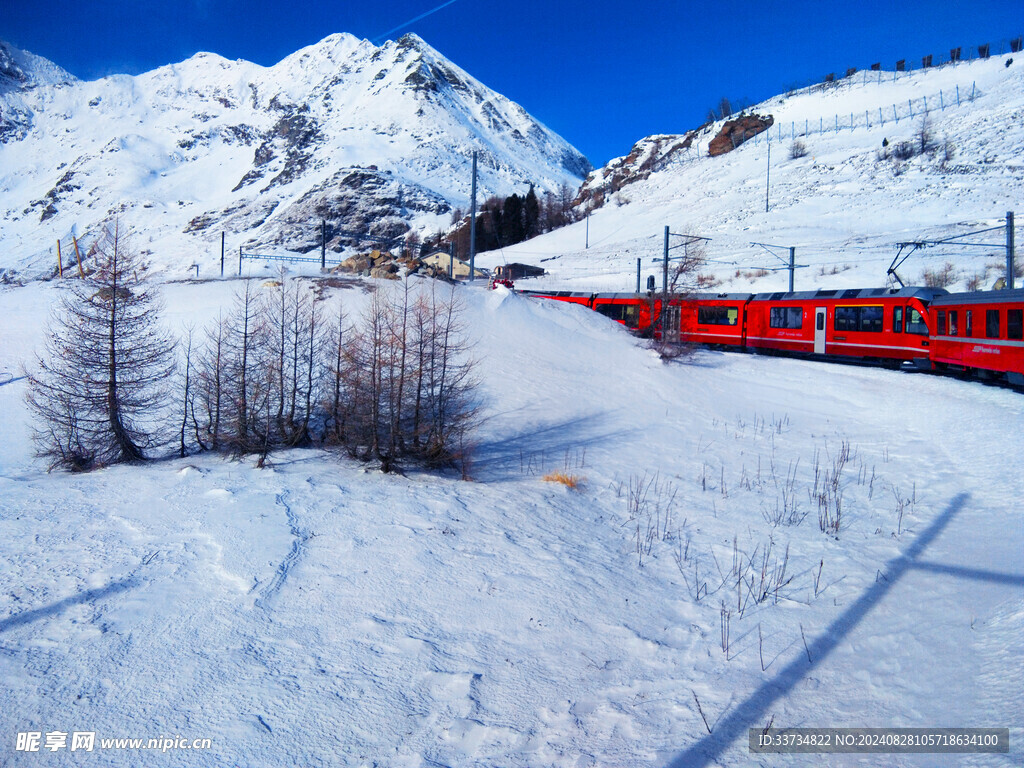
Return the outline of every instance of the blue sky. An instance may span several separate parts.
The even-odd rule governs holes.
[[[391,39],[411,30],[481,81],[514,100],[585,153],[596,167],[629,151],[634,142],[649,134],[682,132],[697,126],[721,99],[754,102],[849,67],[865,68],[877,61],[890,70],[898,58],[919,66],[922,55],[948,56],[950,48],[994,44],[1024,34],[1024,4],[1019,0],[846,1],[818,0],[698,3],[661,0],[604,3],[573,0],[513,0],[485,3],[474,0],[403,0],[396,2],[194,0],[171,2],[104,0],[4,0],[0,7],[0,38],[52,60],[83,80],[114,73],[135,74],[206,51],[270,66],[292,52],[338,31],[374,40],[392,29]]]

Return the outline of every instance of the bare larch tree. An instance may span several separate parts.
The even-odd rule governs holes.
[[[45,350],[32,371],[27,372],[29,387],[27,401],[37,419],[34,433],[38,455],[48,460],[51,467],[81,471],[115,463],[141,461],[166,439],[159,425],[166,422],[167,392],[175,367],[175,343],[160,323],[161,303],[147,283],[147,268],[140,255],[129,248],[116,221],[105,227],[94,249],[94,260],[88,275],[71,283],[52,317]]]

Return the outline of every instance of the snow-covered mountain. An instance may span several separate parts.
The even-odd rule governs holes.
[[[321,219],[333,230],[365,231],[391,237],[411,228],[427,234],[448,225],[454,207],[465,207],[469,200],[471,152],[478,150],[479,194],[522,192],[530,182],[543,189],[577,185],[591,168],[584,156],[517,105],[477,81],[413,34],[378,47],[347,34],[334,34],[268,68],[207,53],[137,76],[113,76],[90,82],[80,82],[50,62],[4,44],[0,48],[0,205],[6,223],[0,235],[0,266],[41,276],[55,269],[55,241],[92,232],[117,213],[159,264],[210,263],[219,256],[221,232],[226,232],[231,246],[272,246],[301,251],[319,247]]]
[[[704,285],[718,291],[773,291],[787,288],[788,246],[797,248],[796,289],[864,287],[886,284],[886,271],[902,242],[943,239],[1003,225],[1007,211],[1014,211],[1018,227],[1024,216],[1021,193],[1024,181],[1024,56],[1013,54],[906,72],[867,71],[830,83],[783,94],[751,107],[746,114],[749,131],[770,124],[770,128],[745,141],[734,123],[731,132],[738,146],[714,157],[708,148],[728,128],[723,120],[683,134],[651,136],[637,142],[630,153],[589,175],[578,202],[589,219],[495,253],[478,255],[477,264],[492,267],[505,261],[539,264],[549,275],[532,282],[541,287],[581,290],[634,290],[639,257],[644,280],[652,273],[661,284],[661,267],[651,261],[662,254],[664,228],[709,237]],[[919,282],[952,264],[950,288],[991,287],[1005,271],[1005,232],[996,230],[967,240],[992,247],[938,246],[916,250],[899,272],[906,282]]]

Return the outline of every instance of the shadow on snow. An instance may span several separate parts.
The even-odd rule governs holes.
[[[140,582],[134,575],[117,581],[114,581],[103,587],[91,589],[40,608],[20,612],[0,621],[0,634],[18,627],[55,616],[76,605],[93,602],[109,598],[138,586]]]
[[[812,670],[823,662],[909,570],[918,570],[992,582],[1024,586],[1024,576],[952,566],[917,560],[964,507],[968,498],[968,494],[959,494],[904,553],[890,560],[883,572],[884,578],[880,579],[828,626],[826,630],[807,647],[811,662],[802,654],[771,679],[765,682],[744,701],[716,724],[712,732],[680,754],[669,764],[669,768],[702,768],[716,762],[736,740],[747,737],[748,729],[762,726],[770,707],[787,694]]]
[[[637,430],[608,429],[608,413],[598,413],[544,424],[532,424],[501,439],[480,442],[475,447],[473,458],[474,474],[489,481],[511,480],[527,474],[539,474],[560,469],[573,470],[585,460],[585,449],[596,446],[615,445]]]

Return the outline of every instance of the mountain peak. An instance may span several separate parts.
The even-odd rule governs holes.
[[[403,35],[396,42],[396,44],[401,47],[413,47],[421,49],[430,47],[418,34],[409,32]]]
[[[47,59],[16,47],[4,41],[0,41],[0,88],[5,90],[29,88],[41,85],[56,85],[77,82],[75,77]]]

